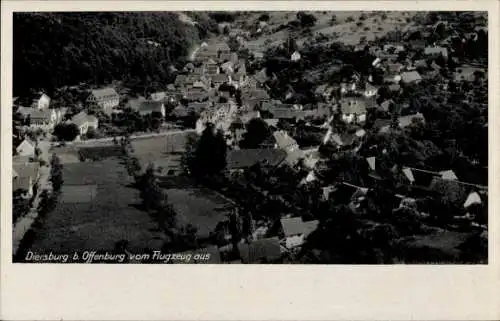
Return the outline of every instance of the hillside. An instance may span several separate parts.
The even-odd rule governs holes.
[[[22,95],[31,90],[43,89],[50,94],[57,87],[74,85],[84,82],[96,86],[106,84],[114,80],[136,83],[145,82],[165,82],[171,80],[171,65],[178,66],[184,59],[191,47],[210,32],[213,25],[209,19],[205,19],[205,23],[189,24],[182,20],[178,14],[170,12],[71,13],[14,13],[13,36],[13,61],[14,95]]]

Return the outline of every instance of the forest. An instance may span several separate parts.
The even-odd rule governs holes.
[[[172,67],[179,67],[192,47],[202,38],[217,30],[217,23],[208,15],[201,17],[199,13],[195,18],[199,23],[193,26],[180,21],[176,13],[170,12],[62,12],[60,13],[15,13],[13,19],[13,66],[14,96],[21,96],[33,91],[42,90],[50,94],[57,88],[85,83],[91,86],[106,85],[115,79],[130,84],[159,82],[164,83],[172,79]]]

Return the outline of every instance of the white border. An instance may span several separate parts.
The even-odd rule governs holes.
[[[366,10],[473,10],[488,11],[490,43],[489,79],[490,195],[498,195],[498,164],[499,148],[497,138],[499,83],[499,26],[498,22],[499,4],[495,1],[420,1],[416,2],[396,1],[271,1],[82,1],[2,1],[1,103],[1,192],[1,294],[0,319],[9,320],[162,320],[166,319],[181,320],[207,319],[216,320],[281,320],[370,319],[397,320],[410,319],[423,320],[438,319],[473,320],[500,319],[499,301],[500,271],[498,264],[498,219],[492,215],[498,210],[498,200],[490,196],[489,266],[313,266],[239,266],[229,265],[207,266],[171,265],[167,266],[151,265],[11,265],[11,137],[12,11],[94,11],[217,10],[326,10],[351,11]]]

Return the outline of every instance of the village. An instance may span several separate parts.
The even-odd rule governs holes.
[[[69,106],[43,92],[13,99],[13,225],[15,250],[62,251],[71,248],[113,250],[122,239],[128,252],[156,251],[211,254],[205,263],[417,263],[424,261],[460,262],[485,261],[488,227],[487,58],[478,54],[480,41],[487,41],[486,23],[479,17],[471,16],[470,27],[456,28],[453,19],[415,24],[410,30],[370,40],[365,38],[354,45],[340,45],[319,34],[311,35],[312,41],[297,41],[301,31],[291,32],[275,46],[250,46],[254,40],[272,33],[268,17],[261,17],[247,30],[233,22],[224,24],[222,35],[203,41],[183,68],[175,69],[175,80],[158,91],[131,93],[117,83],[99,87],[85,85],[65,88],[62,92],[79,101]],[[180,224],[179,240],[155,225],[157,220],[126,204],[146,192],[131,188],[150,170],[158,187],[164,190]],[[54,165],[62,176],[57,199],[40,224],[37,213],[47,194],[54,193]],[[204,139],[215,142],[220,138],[225,146],[201,149]],[[481,142],[473,144],[460,135],[474,135]],[[137,170],[128,170],[129,162],[138,161]],[[353,27],[376,16],[352,21]],[[307,16],[297,14],[297,20],[308,24]],[[190,156],[197,166],[184,163]],[[81,217],[95,217],[88,222]],[[477,132],[463,133],[466,128]]]

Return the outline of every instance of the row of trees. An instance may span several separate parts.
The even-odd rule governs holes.
[[[129,136],[124,136],[119,143],[122,148],[126,167],[128,174],[134,178],[136,188],[140,191],[140,195],[142,202],[141,207],[151,215],[151,216],[170,239],[170,241],[165,243],[162,250],[170,252],[175,251],[181,251],[198,248],[198,241],[196,235],[197,229],[190,224],[183,226],[178,220],[176,211],[169,202],[167,193],[161,187],[156,176],[156,170],[154,164],[149,164],[147,168],[143,171],[139,161],[133,154],[134,150],[131,144]]]

